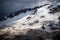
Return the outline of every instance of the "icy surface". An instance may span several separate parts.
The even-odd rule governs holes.
[[[0,27],[3,27],[5,28],[1,31],[10,31],[12,33],[18,33],[22,31],[20,30],[29,29],[34,29],[43,30],[48,32],[52,32],[56,30],[52,30],[50,29],[52,26],[53,25],[53,27],[60,28],[60,24],[59,26],[60,22],[59,24],[60,20],[58,20],[59,15],[60,17],[60,12],[56,12],[55,14],[51,14],[49,13],[51,8],[58,7],[56,6],[60,5],[60,3],[53,2],[57,4],[49,3],[48,2],[49,5],[44,6],[35,10],[38,10],[34,13],[36,14],[32,14],[35,12],[33,11],[28,11],[25,13],[20,14],[12,18],[8,18],[7,20],[0,22],[0,26],[1,25]],[[54,5],[50,8],[47,8],[51,5]],[[43,25],[45,29],[42,28]],[[43,4],[45,2],[44,0]],[[50,25],[51,23],[52,25]],[[29,17],[31,18],[28,18]],[[55,26],[55,24],[56,24],[56,25]],[[51,26],[48,26],[49,25]],[[23,30],[23,32],[24,32],[24,31]]]

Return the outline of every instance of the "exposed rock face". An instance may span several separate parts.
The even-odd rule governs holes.
[[[51,33],[45,32],[47,31],[37,30],[33,30],[31,29],[28,31],[27,32],[25,35],[19,34],[21,35],[12,35],[8,33],[6,33],[2,35],[0,35],[0,40],[60,40],[60,31],[55,31]]]
[[[35,12],[32,14],[36,13],[36,10],[37,9],[47,5],[49,4],[44,4],[46,5],[37,6],[33,8],[27,8],[16,11],[11,13],[5,18],[6,17],[2,17],[1,16],[0,21],[3,21],[9,18],[11,18],[18,15],[22,13],[27,13],[25,12],[35,10]]]

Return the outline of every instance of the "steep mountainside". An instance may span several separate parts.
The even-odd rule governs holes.
[[[39,6],[37,6],[33,8],[27,8],[23,9],[13,12],[9,15],[3,18],[0,18],[0,38],[3,40],[4,37],[4,40],[18,40],[16,39],[21,40],[60,40],[59,38],[60,38],[59,34],[60,36],[60,2],[55,2],[57,1],[54,2],[48,2],[47,4],[43,4]],[[44,2],[43,1],[43,3],[44,3]],[[5,38],[5,36],[6,36],[6,37]],[[56,38],[56,36],[57,36],[57,37]]]

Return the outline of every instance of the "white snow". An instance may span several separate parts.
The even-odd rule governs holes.
[[[4,23],[4,25],[6,25],[6,26],[11,26],[9,30],[11,30],[11,32],[17,32],[16,30],[17,30],[19,31],[23,29],[39,29],[39,30],[42,30],[41,26],[44,24],[42,22],[44,22],[44,21],[55,21],[55,22],[58,22],[58,19],[57,18],[58,18],[58,16],[60,16],[59,12],[58,14],[54,14],[54,15],[53,14],[50,14],[48,13],[49,12],[49,9],[47,9],[49,5],[50,6],[51,4],[38,9],[37,9],[37,13],[35,15],[32,15],[32,14],[34,11],[31,11],[31,12],[26,12],[26,14],[23,13],[21,15],[19,15],[10,19],[8,19],[5,21],[1,23]],[[50,30],[50,27],[47,26],[45,26],[45,30],[43,31],[52,32],[52,30]],[[38,20],[39,22],[38,23],[34,23],[34,21]],[[26,19],[27,17],[32,17],[29,20],[28,19]],[[45,16],[45,18],[40,18],[41,16]],[[33,25],[29,25],[29,23],[34,23]],[[4,29],[8,30],[8,27]],[[12,29],[13,26],[15,30]],[[25,24],[24,26],[23,24]],[[58,14],[59,14],[59,15]]]

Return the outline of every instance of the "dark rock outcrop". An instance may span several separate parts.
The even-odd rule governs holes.
[[[28,31],[27,32],[25,35],[19,34],[21,35],[11,35],[7,33],[6,33],[2,35],[0,35],[0,40],[48,40],[46,39],[51,40],[60,40],[60,31],[56,31],[49,33],[45,31],[41,30],[34,30],[32,29]]]
[[[38,11],[36,9],[40,8],[44,6],[48,5],[50,4],[44,4],[44,5],[33,7],[35,8],[27,8],[23,9],[13,12],[12,12],[6,17],[9,18],[13,18],[13,17],[18,15],[22,13],[27,13],[25,12],[35,10],[33,14],[34,14]],[[0,20],[1,21],[3,21],[7,19],[5,17],[1,17]]]

